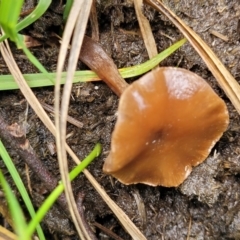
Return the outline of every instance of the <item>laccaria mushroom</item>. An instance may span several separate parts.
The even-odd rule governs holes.
[[[99,75],[117,95],[121,96],[118,111],[118,119],[112,137],[110,153],[105,162],[103,168],[104,172],[112,175],[125,184],[138,183],[143,183],[155,186],[159,185],[171,187],[172,186],[177,186],[183,182],[191,172],[192,166],[196,166],[205,160],[214,145],[219,139],[228,126],[229,119],[227,109],[224,102],[202,78],[191,72],[183,69],[170,67],[160,68],[147,74],[143,77],[129,86],[121,77],[112,61],[103,50],[100,45],[91,39],[86,37],[84,41],[82,50],[80,56],[81,60]]]
[[[105,162],[103,168],[104,172],[112,175],[125,184],[143,183],[154,186],[158,185],[170,187],[177,186],[183,182],[191,172],[193,166],[197,165],[204,161],[209,154],[211,150],[226,129],[229,121],[228,112],[225,103],[201,77],[189,71],[183,69],[171,67],[164,67],[151,72],[147,74],[127,87],[121,96],[118,111],[118,117],[112,137],[110,153]]]

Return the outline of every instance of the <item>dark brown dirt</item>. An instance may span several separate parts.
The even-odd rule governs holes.
[[[73,86],[69,115],[84,123],[83,128],[79,129],[69,124],[67,131],[70,135],[68,143],[80,158],[84,158],[98,141],[103,145],[103,151],[100,157],[89,166],[89,170],[108,193],[136,224],[149,240],[162,239],[240,239],[240,203],[239,199],[240,185],[240,137],[239,116],[201,59],[188,43],[176,53],[163,62],[161,66],[180,66],[195,72],[206,79],[227,104],[230,115],[230,124],[228,129],[214,148],[209,159],[194,170],[188,180],[178,188],[151,187],[143,185],[126,186],[103,174],[102,166],[109,150],[111,133],[116,119],[116,111],[118,99],[104,83],[95,83],[77,84]],[[237,0],[204,1],[200,0],[178,0],[173,1],[164,1],[212,47],[215,52],[237,80],[240,80],[239,67],[240,50],[239,43],[239,25],[240,6]],[[147,60],[147,54],[142,40],[133,6],[129,0],[103,0],[97,6],[100,35],[100,42],[104,48],[113,59],[118,67],[130,66],[141,63]],[[125,240],[130,239],[107,206],[82,174],[73,184],[76,193],[80,191],[85,194],[84,204],[86,220],[91,224],[97,222],[110,229]],[[48,148],[49,144],[54,143],[54,138],[41,123],[34,112],[30,109],[28,116],[29,127],[27,137],[41,159],[53,175],[59,177],[58,165],[55,153],[51,154]],[[165,49],[182,36],[166,17],[145,6],[145,15],[149,18],[159,51]],[[23,32],[47,42],[52,32],[61,33],[61,12],[55,3],[43,18]],[[0,112],[8,123],[21,122],[27,103],[21,100],[25,99],[19,91],[6,91],[0,93]],[[71,223],[62,219],[59,209],[49,215],[43,226],[48,239],[78,239],[74,232]],[[58,50],[54,45],[45,44],[31,50],[49,71],[54,71],[56,67]],[[31,185],[33,189],[33,202],[38,206],[47,193],[45,188],[34,174],[30,171]],[[19,66],[24,73],[36,72],[36,69],[29,64],[22,52],[13,48],[15,58]],[[38,99],[53,106],[53,87],[33,89]],[[24,162],[9,148],[11,155],[25,183],[27,183]],[[95,232],[98,239],[112,239],[96,228]],[[209,32],[215,30],[228,38],[227,42]],[[1,57],[1,73],[5,75],[8,71]],[[139,201],[145,205],[145,211],[139,211]],[[69,161],[70,168],[75,165]],[[85,67],[79,62],[79,67]]]

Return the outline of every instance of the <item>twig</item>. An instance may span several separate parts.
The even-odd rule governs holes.
[[[229,40],[228,36],[222,34],[216,31],[216,30],[211,29],[210,28],[209,33],[221,39],[226,42],[230,41]]]
[[[100,224],[96,222],[92,224],[97,227],[104,232],[109,236],[114,239],[117,240],[123,240],[123,239],[107,228]]]
[[[25,134],[21,127],[16,123],[13,124],[9,126],[5,123],[3,118],[0,115],[0,135],[3,141],[4,142],[13,149],[16,149],[17,152],[24,160],[29,166],[35,174],[39,175],[39,177],[45,184],[47,189],[53,190],[54,188],[57,184],[57,180],[53,177],[51,175],[43,164],[38,158],[36,154],[31,146],[29,142],[25,137],[24,134]]]
[[[80,216],[81,216],[82,221],[85,228],[92,240],[97,240],[96,236],[94,234],[85,218],[85,216],[83,206],[83,202],[85,194],[84,194],[80,192],[78,195],[77,202],[76,201],[78,210]]]
[[[186,240],[189,240],[190,239],[191,229],[192,223],[192,219],[190,215],[188,230],[188,232]]]
[[[0,136],[3,143],[8,146],[15,150],[18,154],[26,163],[45,185],[48,191],[52,191],[57,185],[58,184],[58,180],[54,177],[52,175],[43,164],[41,160],[38,157],[34,150],[31,146],[29,142],[25,137],[25,133],[23,129],[16,123],[13,124],[9,126],[5,123],[4,119],[0,116]],[[63,194],[58,198],[58,202],[65,211],[67,211],[67,205],[65,196]],[[67,214],[69,214],[68,211]]]

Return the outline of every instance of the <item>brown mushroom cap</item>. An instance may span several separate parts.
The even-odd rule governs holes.
[[[124,184],[143,183],[154,186],[159,185],[170,187],[177,186],[183,182],[191,172],[193,166],[197,165],[204,161],[209,154],[212,148],[222,135],[228,126],[229,120],[228,112],[225,103],[201,77],[189,71],[183,69],[171,67],[164,67],[151,72],[147,74],[129,86],[123,93],[119,102],[118,117],[112,137],[111,147],[111,151],[104,164],[103,171],[114,176]]]

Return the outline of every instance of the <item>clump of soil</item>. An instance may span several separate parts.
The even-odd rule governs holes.
[[[98,141],[103,145],[103,152],[88,168],[114,201],[121,207],[145,235],[147,239],[201,239],[240,239],[240,204],[239,200],[240,184],[239,174],[240,170],[240,137],[239,116],[207,68],[203,61],[196,53],[190,44],[185,44],[180,50],[161,63],[162,66],[179,66],[195,72],[207,80],[214,89],[224,100],[227,104],[230,116],[230,124],[228,129],[214,148],[209,159],[193,171],[186,183],[178,188],[153,187],[142,185],[126,186],[103,174],[102,165],[108,153],[111,139],[111,133],[115,124],[118,99],[104,83],[86,83],[74,85],[68,114],[84,123],[82,128],[77,128],[69,124],[67,131],[70,136],[67,141],[76,154],[81,158],[85,157]],[[238,0],[220,1],[181,0],[168,3],[172,9],[210,45],[235,78],[239,81],[239,20],[240,10]],[[109,1],[105,0],[97,4],[97,8],[100,36],[100,42],[119,68],[139,64],[149,59],[142,40],[133,6],[130,1],[113,0]],[[74,180],[73,186],[76,192],[81,191],[85,196],[83,204],[85,209],[85,217],[92,227],[96,222],[110,229],[123,239],[131,239],[126,233],[110,210],[83,175]],[[58,47],[48,42],[52,32],[61,32],[61,21],[55,19],[62,15],[55,3],[48,11],[42,19],[24,31],[39,40],[43,39],[47,43],[31,50],[49,71],[56,71]],[[48,147],[50,143],[54,143],[54,139],[30,108],[28,116],[28,122],[29,126],[27,136],[32,146],[53,175],[59,178],[58,164],[56,154],[52,154]],[[182,37],[180,33],[166,17],[148,7],[144,7],[144,13],[149,18],[159,51],[163,50]],[[0,113],[8,123],[20,122],[26,108],[26,104],[21,93],[17,91],[0,92]],[[49,239],[56,237],[60,239],[78,239],[71,222],[61,221],[61,210],[58,206],[58,213],[53,213],[55,224],[49,224],[54,220],[49,217],[44,223],[44,229]],[[30,172],[31,185],[33,190],[32,198],[37,207],[40,203],[39,199],[47,194],[45,188],[34,174]],[[25,73],[37,72],[35,68],[31,66],[20,50],[16,50],[13,45],[14,56],[21,70]],[[33,89],[38,99],[50,105],[54,103],[52,87]],[[27,187],[27,182],[24,162],[14,153],[13,149],[9,149],[11,155]],[[97,228],[93,228],[98,239],[112,239],[108,235]],[[9,72],[1,57],[0,61],[2,74]],[[217,37],[212,30],[225,35],[224,39]],[[139,202],[144,205],[144,210],[139,212]],[[74,166],[73,162],[69,159],[70,169]],[[202,179],[197,181],[198,185],[193,185],[194,179]],[[86,67],[79,63],[81,69]],[[193,192],[188,191],[191,187]]]

